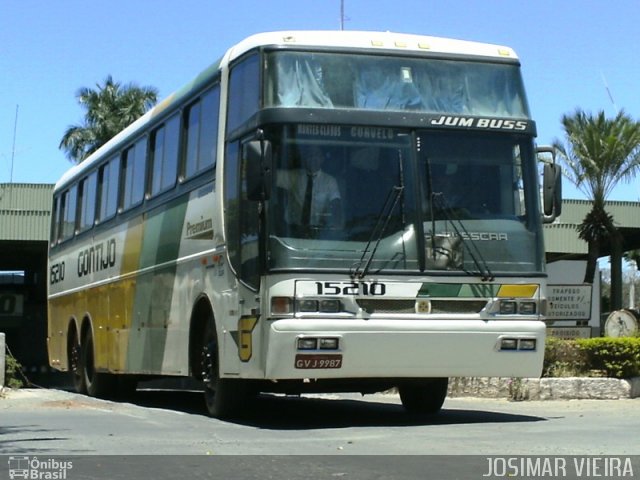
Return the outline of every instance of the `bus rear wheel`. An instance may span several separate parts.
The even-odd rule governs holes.
[[[69,370],[74,389],[78,393],[83,394],[87,393],[84,370],[81,358],[82,354],[79,340],[75,330],[70,330],[69,335],[68,358]]]
[[[439,412],[446,398],[448,385],[448,378],[434,378],[425,381],[403,384],[398,386],[399,393],[402,404],[407,411],[411,413],[424,414],[435,414]]]
[[[94,357],[94,346],[93,337],[90,327],[85,332],[80,348],[80,370],[82,373],[83,381],[86,386],[86,392],[89,396],[96,397],[105,397],[112,393],[114,385],[114,377],[106,373],[97,372],[95,368]]]
[[[201,355],[201,368],[204,391],[205,402],[209,415],[218,418],[227,418],[235,416],[239,413],[247,394],[244,384],[241,380],[220,378],[219,371],[219,352],[216,332],[213,321],[208,321],[203,336],[203,345]]]

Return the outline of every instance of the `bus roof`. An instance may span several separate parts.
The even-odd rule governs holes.
[[[135,139],[137,132],[171,107],[204,86],[215,77],[220,69],[249,51],[261,47],[277,46],[358,49],[370,51],[380,50],[388,52],[393,51],[427,55],[434,54],[475,56],[489,58],[518,60],[516,53],[509,47],[499,45],[420,35],[389,32],[357,31],[326,31],[282,31],[259,33],[246,38],[227,50],[223,57],[203,71],[190,82],[160,102],[141,117],[119,133],[82,162],[68,170],[58,181],[55,187],[56,191],[85,171],[90,170],[105,154],[120,147],[121,142]]]
[[[516,53],[509,47],[499,45],[420,35],[389,32],[357,31],[279,31],[255,34],[243,40],[228,51],[227,61],[231,61],[256,47],[281,45],[311,47],[344,48],[403,51],[427,53],[434,53],[518,59]]]

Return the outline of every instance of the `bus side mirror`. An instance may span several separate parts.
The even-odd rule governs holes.
[[[272,152],[271,143],[266,140],[253,140],[243,144],[243,163],[245,167],[247,194],[247,198],[252,201],[261,201],[268,200],[270,196],[271,184],[272,158]]]
[[[561,169],[559,165],[555,163],[555,150],[551,147],[542,147],[538,149],[538,154],[543,153],[551,153],[552,157],[551,163],[545,162],[543,172],[543,190],[542,194],[543,200],[543,223],[552,223],[561,214],[562,206],[562,180]]]

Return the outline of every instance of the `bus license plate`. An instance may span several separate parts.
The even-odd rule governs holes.
[[[332,369],[341,368],[342,364],[342,354],[298,354],[295,358],[295,369]]]

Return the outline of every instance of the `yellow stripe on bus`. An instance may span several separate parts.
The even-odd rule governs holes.
[[[539,285],[531,284],[518,285],[514,284],[505,284],[500,286],[497,297],[507,297],[532,298],[536,293]]]

